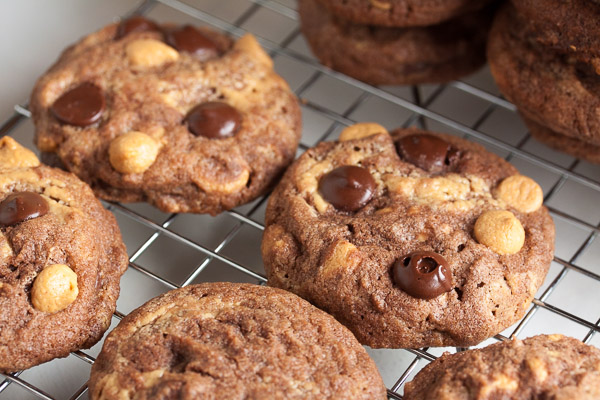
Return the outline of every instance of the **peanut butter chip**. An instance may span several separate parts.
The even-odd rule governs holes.
[[[152,39],[140,39],[129,43],[126,48],[126,54],[129,61],[132,65],[142,67],[155,67],[167,63],[176,61],[179,57],[179,53],[173,48],[160,41]]]
[[[382,126],[376,123],[358,123],[347,127],[341,132],[339,137],[339,141],[345,141],[364,138],[377,134],[382,133],[388,133],[386,129]]]
[[[153,164],[157,156],[160,149],[160,143],[150,136],[144,133],[135,131],[131,131],[115,138],[111,143],[109,149],[109,160],[114,169],[122,173],[139,173],[143,172]]]
[[[533,212],[539,209],[543,202],[543,193],[541,188],[535,181],[528,177],[521,175],[514,175],[505,179],[501,182],[496,190],[496,197],[504,201],[509,205],[522,212],[527,213]]]
[[[234,48],[242,51],[249,55],[253,59],[258,62],[270,68],[274,67],[273,66],[273,62],[269,55],[265,52],[256,39],[252,34],[247,33],[243,36],[234,44]]]
[[[478,242],[487,246],[497,253],[502,255],[515,254],[522,248],[525,238],[525,232],[520,222],[510,211],[502,210],[492,210],[484,212],[477,220],[474,229],[474,235]]]
[[[16,168],[23,167],[37,167],[40,163],[35,154],[31,151],[22,146],[12,138],[8,136],[5,136],[0,139],[0,167]]]
[[[36,278],[33,284],[31,295],[34,308],[40,311],[52,313],[63,310],[71,304],[78,296],[77,274],[66,265],[62,264],[53,264],[43,269]]]

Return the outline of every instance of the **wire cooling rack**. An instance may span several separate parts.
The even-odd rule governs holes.
[[[417,125],[428,129],[452,133],[480,143],[513,163],[524,173],[540,183],[557,228],[556,254],[547,278],[526,315],[521,321],[479,346],[512,337],[522,338],[541,333],[563,333],[600,347],[600,241],[600,168],[552,150],[532,139],[517,114],[514,106],[501,98],[486,68],[467,79],[443,85],[425,85],[417,87],[373,87],[322,67],[311,54],[299,31],[295,0],[149,0],[141,3],[130,13],[146,15],[154,20],[207,25],[237,37],[248,31],[253,33],[274,58],[276,69],[289,83],[302,102],[304,129],[299,153],[322,140],[334,140],[344,127],[358,121],[376,121],[389,128]],[[170,289],[204,281],[265,282],[260,250],[266,197],[215,217],[185,214],[165,214],[145,204],[105,204],[115,215],[121,228],[130,258],[129,267],[121,281],[121,293],[111,328],[125,315],[151,298]],[[86,399],[90,368],[101,347],[101,342],[91,349],[72,353],[69,357],[9,375],[0,375],[0,399]],[[446,351],[462,351],[454,348],[431,348],[415,350],[367,349],[376,362],[387,386],[389,399],[402,399],[403,384],[429,362]],[[15,114],[1,124],[0,135],[10,134],[27,146],[32,147],[33,127],[26,104],[15,106]]]

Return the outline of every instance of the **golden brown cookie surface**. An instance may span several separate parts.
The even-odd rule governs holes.
[[[386,391],[374,363],[349,331],[331,317],[293,294],[277,289],[246,284],[222,283],[207,283],[183,288],[166,293],[150,301],[127,316],[108,336],[92,370],[89,386],[91,399],[143,399],[166,398],[237,399],[386,399]]]
[[[551,260],[554,247],[554,226],[548,212],[536,196],[506,194],[506,186],[517,186],[524,193],[541,193],[538,185],[530,179],[524,179],[513,166],[475,144],[452,136],[409,129],[338,142],[322,143],[309,150],[291,166],[269,200],[262,246],[263,258],[270,285],[290,290],[329,312],[351,329],[362,343],[374,347],[413,347],[475,344],[511,325],[523,315],[544,278]]]
[[[272,61],[251,34],[234,41],[222,34],[201,27],[160,25],[139,18],[111,25],[86,37],[65,51],[56,63],[37,83],[31,98],[31,108],[36,128],[36,144],[44,152],[56,154],[64,166],[90,184],[99,196],[114,201],[148,201],[165,211],[210,213],[214,214],[247,202],[264,193],[293,157],[300,137],[300,112],[296,99],[285,82],[274,72]]]
[[[0,139],[0,327],[0,371],[9,372],[30,367],[57,357],[65,357],[71,351],[90,347],[98,341],[109,325],[119,291],[119,280],[127,265],[127,256],[116,221],[111,213],[103,208],[88,186],[71,174],[41,165],[33,153],[19,145],[9,137]]]

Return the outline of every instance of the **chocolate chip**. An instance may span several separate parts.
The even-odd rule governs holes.
[[[11,226],[30,219],[40,217],[44,215],[49,211],[49,207],[47,201],[39,194],[31,192],[17,192],[6,197],[0,204],[0,226]]]
[[[356,211],[369,202],[373,195],[376,188],[376,183],[369,171],[365,168],[354,166],[343,166],[335,169],[321,177],[319,181],[318,190],[325,200],[332,204],[336,209],[344,211]]]
[[[439,254],[428,251],[418,251],[407,255],[401,258],[394,263],[392,272],[395,284],[408,294],[414,297],[424,299],[432,299],[452,289],[452,277],[446,260]]]
[[[403,137],[395,143],[399,155],[405,160],[429,172],[442,172],[457,161],[460,155],[457,149],[447,142],[435,136],[427,134],[416,134]]]
[[[105,108],[105,100],[101,89],[93,83],[85,82],[65,93],[56,100],[50,109],[55,118],[64,123],[81,127],[90,125],[99,120]]]
[[[160,31],[160,27],[154,22],[143,17],[139,16],[135,16],[121,22],[117,30],[116,39],[119,39],[124,37],[131,33],[138,32],[156,31]]]
[[[217,45],[208,37],[194,27],[189,25],[184,26],[173,30],[166,31],[166,40],[168,44],[182,52],[186,52],[201,60],[205,60],[216,56],[218,53]]]
[[[240,112],[235,108],[226,103],[220,102],[207,102],[194,107],[188,114],[185,119],[189,130],[197,136],[203,136],[216,139],[225,138],[235,135],[241,126],[242,116]]]

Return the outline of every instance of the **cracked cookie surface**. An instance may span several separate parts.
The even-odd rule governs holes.
[[[39,79],[32,93],[30,104],[36,131],[36,144],[49,160],[58,159],[62,165],[88,183],[98,196],[108,200],[128,202],[146,200],[166,212],[191,212],[215,214],[250,201],[264,193],[292,160],[301,134],[300,112],[297,100],[284,80],[274,72],[272,61],[251,34],[234,41],[223,34],[208,29],[185,26],[162,25],[137,17],[119,24],[112,24],[84,38],[64,51],[56,63]],[[209,110],[197,108],[217,104]]]
[[[148,399],[152,398],[215,399],[386,399],[386,391],[374,363],[349,331],[330,316],[294,295],[278,289],[247,284],[221,283],[205,283],[171,291],[151,300],[130,314],[108,335],[101,352],[93,366],[89,386],[91,399]]]
[[[330,313],[352,330],[361,343],[374,347],[466,346],[475,344],[501,331],[522,317],[548,270],[554,247],[554,225],[546,208],[542,206],[542,191],[534,181],[519,174],[515,167],[478,145],[449,135],[435,134],[414,129],[398,130],[388,134],[383,127],[372,130],[373,136],[365,137],[360,124],[346,129],[360,133],[355,137],[342,132],[343,141],[322,143],[309,150],[294,162],[269,199],[262,250],[269,285],[290,290]],[[331,194],[320,187],[339,167],[353,166],[368,171],[376,184],[365,205],[346,210],[336,207]],[[357,181],[354,175],[344,190],[366,191],[368,180]]]
[[[516,339],[494,344],[486,347],[453,354],[446,353],[422,369],[411,382],[405,385],[404,399],[409,400],[443,399],[464,400],[512,399],[517,400],[540,399],[572,399],[591,400],[600,398],[600,350],[576,339],[559,335],[541,335],[522,340]]]
[[[57,357],[65,357],[72,351],[90,347],[100,339],[109,325],[119,291],[119,280],[127,265],[127,256],[115,218],[109,211],[105,210],[87,185],[69,173],[42,165],[33,153],[22,147],[10,137],[3,137],[0,143],[0,371],[9,372],[27,368]]]

